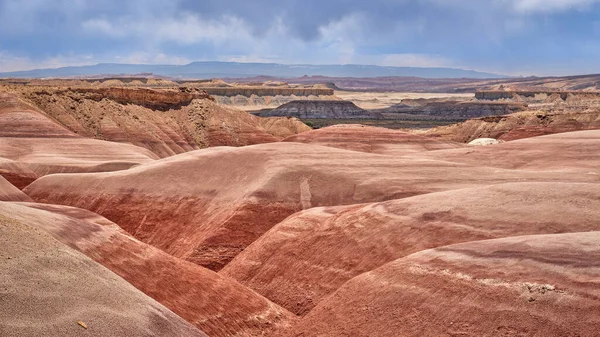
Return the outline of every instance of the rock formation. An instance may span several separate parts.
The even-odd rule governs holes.
[[[125,88],[76,88],[70,89],[47,87],[10,87],[4,90],[22,98],[35,108],[43,112],[62,127],[80,136],[115,142],[130,143],[150,150],[160,157],[168,156],[210,146],[238,146],[277,141],[282,138],[277,133],[288,135],[294,130],[303,128],[300,121],[286,121],[291,130],[271,134],[264,129],[262,119],[242,111],[216,104],[205,92],[183,88],[179,90],[167,89]],[[279,129],[283,128],[286,123],[281,123]]]
[[[128,144],[122,144],[84,138],[68,130],[54,121],[50,117],[21,101],[17,96],[9,94],[0,94],[0,161],[0,174],[6,178],[18,187],[23,188],[37,178],[46,174],[66,172],[92,172],[122,170],[143,163],[150,162],[159,158],[148,150]]]
[[[461,101],[453,101],[435,99],[431,100],[422,100],[418,102],[406,100],[401,104],[382,109],[375,110],[383,114],[387,118],[394,118],[394,114],[402,114],[417,115],[450,119],[465,119],[489,116],[503,115],[523,111],[527,109],[527,105],[516,102],[483,102]]]
[[[478,138],[492,138],[507,141],[549,134],[590,129],[600,129],[600,112],[593,110],[589,111],[579,109],[570,111],[547,112],[543,111],[525,111],[503,116],[493,116],[469,120],[451,125],[438,127],[428,130],[426,134],[433,137],[467,143]]]
[[[260,114],[262,117],[289,116],[304,119],[354,119],[365,118],[369,119],[378,118],[379,115],[362,109],[358,107],[352,102],[339,100],[323,101],[294,101],[284,104],[277,108]]]

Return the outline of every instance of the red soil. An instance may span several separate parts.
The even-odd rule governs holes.
[[[474,242],[423,251],[395,261],[352,279],[305,316],[288,334],[296,336],[597,336],[600,323],[600,266],[598,262],[600,258],[600,232],[526,236]]]
[[[577,149],[577,165],[583,167],[568,174],[553,167],[547,170],[511,169],[488,167],[487,148],[477,148],[434,151],[403,157],[392,157],[311,145],[292,143],[265,144],[241,148],[215,148],[183,154],[124,171],[90,174],[53,175],[39,179],[25,189],[26,193],[39,202],[62,204],[88,209],[107,217],[138,238],[176,256],[216,270],[221,268],[246,247],[274,225],[296,211],[312,207],[376,202],[446,190],[518,181],[541,182],[598,182],[598,176],[587,167],[597,167],[598,146],[592,140],[600,134],[590,134],[590,146],[566,145],[565,149]],[[536,150],[536,144],[515,143],[514,147],[503,143],[506,158],[516,158],[510,166],[527,167],[527,159],[534,165],[539,158],[550,157],[555,149],[550,145]],[[467,164],[450,162],[443,154],[470,150],[473,161]],[[523,150],[528,145],[538,156],[530,159]],[[543,142],[560,143],[562,139],[548,138]],[[439,156],[442,160],[431,160],[427,156]],[[477,153],[482,153],[481,161],[476,161]]]
[[[372,204],[316,208],[297,213],[278,224],[247,248],[225,267],[220,273],[234,278],[298,315],[304,315],[347,281],[356,276],[374,269],[386,263],[419,251],[456,243],[519,235],[593,231],[600,228],[597,221],[600,217],[600,184],[544,183],[512,183],[436,193]],[[555,209],[562,209],[557,215]]]
[[[426,151],[457,148],[465,146],[464,144],[448,141],[437,140],[433,138],[422,136],[401,131],[384,128],[359,125],[337,125],[310,131],[288,137],[283,141],[290,142],[308,143],[370,153],[393,155],[401,155]]]
[[[17,188],[13,185],[6,179],[0,175],[0,201],[32,201],[32,199]]]
[[[58,124],[45,114],[28,105],[14,95],[0,93],[0,174],[6,178],[19,188],[23,188],[39,177],[47,174],[65,172],[100,172],[126,169],[141,163],[151,162],[158,157],[149,151],[129,144],[122,144],[91,139],[83,138],[75,134]]]
[[[55,223],[77,225],[72,221],[62,222],[65,218],[0,201],[0,299],[0,335],[4,337],[37,336],[145,336],[207,336],[193,326],[116,275],[79,252],[56,240],[39,227]]]
[[[59,241],[83,253],[112,271],[183,318],[211,336],[260,335],[285,327],[294,319],[293,315],[233,280],[224,277],[194,264],[180,260],[157,249],[132,238],[112,222],[89,211],[70,207],[44,204],[17,204],[0,203],[0,213],[9,214],[11,218],[21,222],[34,223],[36,227],[47,232]]]

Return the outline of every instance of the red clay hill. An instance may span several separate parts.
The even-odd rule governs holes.
[[[67,245],[56,240],[39,227],[40,222],[47,224],[60,219],[52,216],[48,217],[40,212],[26,207],[0,202],[0,286],[0,295],[2,302],[0,309],[0,335],[8,337],[27,336],[160,336],[207,336],[199,330],[118,276]]]
[[[600,131],[586,131],[583,141],[564,144],[566,163],[551,154],[563,142],[562,138],[550,136],[540,138],[540,145],[533,139],[503,144],[499,149],[505,158],[503,167],[494,167],[488,158],[490,147],[432,151],[398,157],[387,156],[298,143],[275,143],[236,148],[212,148],[175,156],[127,170],[107,173],[55,175],[42,177],[23,190],[36,201],[74,206],[89,209],[110,219],[139,239],[173,255],[216,270],[220,269],[255,240],[277,223],[296,211],[318,206],[343,205],[382,201],[447,190],[510,182],[598,182],[592,167],[598,167],[597,153],[600,149]],[[469,151],[469,162],[447,159],[457,151]],[[560,165],[579,165],[577,172],[561,171]],[[544,162],[550,163],[548,168],[528,169]]]

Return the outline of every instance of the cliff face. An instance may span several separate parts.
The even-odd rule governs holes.
[[[483,102],[465,102],[446,101],[442,102],[427,102],[423,104],[417,104],[412,106],[403,104],[384,109],[378,110],[379,112],[389,114],[388,117],[394,117],[390,114],[407,114],[449,118],[462,119],[474,118],[487,116],[502,115],[523,111],[527,109],[527,105],[522,103],[515,103],[509,102],[503,103],[491,102],[487,103]]]
[[[378,115],[360,108],[353,103],[348,101],[334,100],[336,101],[294,101],[283,105],[273,110],[261,114],[261,116],[290,116],[305,119],[349,119],[370,118],[368,119],[378,118]]]
[[[600,99],[600,92],[563,91],[550,90],[546,91],[541,90],[537,91],[477,91],[474,98],[481,100],[502,100],[529,101],[535,101],[542,102],[551,97],[554,99],[559,98],[563,101],[565,101],[569,98],[575,96],[575,97],[582,96],[589,99],[592,98]]]
[[[330,96],[334,95],[334,90],[327,88],[280,88],[258,87],[226,87],[224,88],[220,87],[214,88],[204,87],[201,89],[210,95],[219,96],[228,96],[226,97],[240,96],[251,97],[252,95],[261,96],[306,96]]]
[[[182,88],[178,90],[156,90],[144,88],[120,88],[112,87],[110,88],[82,88],[74,89],[73,92],[81,94],[82,98],[97,101],[104,99],[109,99],[121,104],[132,104],[142,106],[150,109],[164,111],[171,109],[176,109],[189,104],[195,99],[206,99],[215,100],[205,91],[196,89]],[[68,93],[68,90],[58,93]]]

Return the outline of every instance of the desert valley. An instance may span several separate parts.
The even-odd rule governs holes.
[[[274,1],[214,0],[0,0],[0,337],[600,337],[600,31],[600,0],[389,1],[303,0]]]
[[[503,336],[590,336],[599,330],[600,237],[600,95],[594,90],[575,91],[561,88],[487,89],[471,94],[385,94],[393,99],[385,102],[377,92],[339,93],[322,85],[275,83],[178,82],[158,79],[114,78],[109,80],[2,80],[0,91],[0,195],[1,223],[0,329],[2,336],[81,335],[84,328],[91,335],[164,336],[396,336],[400,335]],[[459,122],[432,128],[395,129],[355,124],[360,121],[382,122],[388,118],[401,121],[416,117]],[[254,115],[243,110],[252,101],[278,101],[282,106]],[[312,129],[301,120],[332,120],[331,126]],[[33,324],[38,315],[46,316],[47,325]],[[365,103],[369,95],[380,103],[374,107]]]

